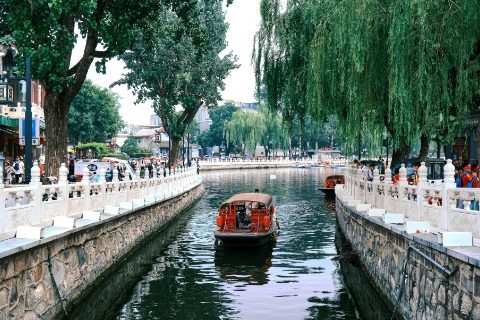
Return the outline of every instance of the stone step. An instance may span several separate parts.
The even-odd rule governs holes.
[[[389,224],[404,224],[405,220],[405,216],[404,214],[386,213],[385,214],[383,217],[383,219],[384,223]]]
[[[80,218],[75,220],[75,227],[78,227],[76,228],[83,226],[97,222],[99,220],[88,219],[84,218]],[[99,217],[100,219],[100,216]]]
[[[406,221],[405,224],[405,228],[407,233],[415,234],[418,233],[430,233],[431,231],[430,226],[430,222],[426,221]]]
[[[26,226],[19,226],[18,228],[17,226],[16,238],[25,238],[29,239],[40,240],[41,238],[41,232],[42,228],[40,227]]]
[[[21,247],[33,242],[38,241],[34,239],[24,238],[18,238],[14,237],[16,238],[5,239],[7,240],[0,241],[0,254],[5,253],[13,249]]]
[[[72,228],[65,227],[51,226],[52,227],[47,227],[42,229],[41,233],[41,237],[43,238],[47,238],[52,236],[64,233],[70,231],[68,230],[72,230]]]

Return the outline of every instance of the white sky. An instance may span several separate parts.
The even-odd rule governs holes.
[[[226,9],[226,19],[229,24],[229,29],[227,33],[228,51],[232,51],[237,56],[240,67],[232,71],[230,75],[225,81],[225,89],[222,93],[223,100],[232,100],[246,102],[250,102],[254,101],[254,94],[255,86],[254,71],[251,60],[254,36],[259,27],[260,19],[260,0],[235,0],[233,4]],[[119,95],[121,104],[120,113],[125,122],[135,124],[149,124],[150,116],[154,113],[150,103],[144,103],[135,105],[136,98],[125,85],[113,87],[111,90]],[[116,80],[120,79],[124,70],[124,63],[115,59],[113,59],[107,63],[107,72],[105,75],[96,73],[94,63],[92,65],[86,77],[99,86],[107,87]],[[84,41],[80,41],[73,54],[72,65],[77,62],[81,55],[83,50]]]

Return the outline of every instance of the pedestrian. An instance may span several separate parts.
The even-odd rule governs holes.
[[[16,174],[15,173],[15,171],[8,160],[6,160],[4,166],[4,172],[3,174],[4,178],[4,182],[7,186],[11,185],[12,179],[12,175]]]
[[[396,185],[397,184],[399,183],[400,179],[399,168],[395,168],[394,171],[394,176],[392,180],[392,183]]]
[[[13,169],[15,170],[15,183],[19,184],[21,182],[24,170],[24,164],[21,157],[20,156],[16,156],[15,161],[13,165]]]
[[[92,183],[96,183],[99,182],[99,176],[96,171],[94,171],[90,179],[90,180]]]
[[[412,175],[412,183],[413,185],[417,185],[419,180],[418,170],[421,165],[421,163],[419,162],[415,162],[413,165],[413,171],[414,171]]]

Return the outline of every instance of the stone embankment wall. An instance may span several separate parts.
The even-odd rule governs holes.
[[[66,236],[55,238],[39,245],[4,258],[0,259],[0,319],[45,319],[66,318],[71,307],[75,302],[87,295],[94,283],[121,262],[122,258],[149,236],[171,221],[181,212],[193,204],[204,192],[203,186],[199,185],[191,190],[175,198],[135,211],[110,218],[91,225],[74,229]]]
[[[480,264],[479,260],[452,254],[453,250],[449,250],[434,243],[415,236],[406,234],[386,225],[380,220],[357,211],[354,207],[348,206],[337,198],[337,216],[339,227],[358,255],[364,270],[370,277],[373,283],[391,306],[406,319],[480,319]],[[406,277],[402,276],[408,246],[413,246],[453,273],[449,276],[443,272],[430,261],[411,249],[406,265]],[[400,299],[396,301],[403,278],[404,284]]]

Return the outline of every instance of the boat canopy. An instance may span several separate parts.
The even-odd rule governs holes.
[[[267,208],[271,205],[272,201],[272,197],[270,195],[261,193],[241,193],[233,196],[227,200],[223,203],[222,202],[222,207],[227,204],[230,204],[234,202],[256,202],[263,203]]]

